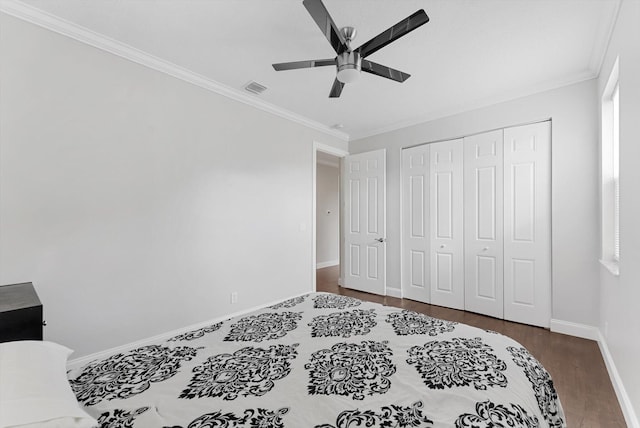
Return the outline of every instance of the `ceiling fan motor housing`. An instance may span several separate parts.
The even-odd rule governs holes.
[[[347,51],[337,55],[337,79],[343,83],[351,83],[358,79],[361,69],[361,64],[362,60],[358,51]]]

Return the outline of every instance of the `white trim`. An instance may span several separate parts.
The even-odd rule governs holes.
[[[612,67],[605,87],[602,92],[600,102],[601,115],[600,158],[600,199],[599,203],[600,215],[600,235],[601,263],[615,276],[619,276],[619,267],[616,262],[616,248],[619,241],[619,226],[617,218],[616,189],[619,184],[619,177],[615,177],[614,171],[615,155],[615,145],[614,136],[615,132],[613,94],[619,83],[619,57],[616,58]]]
[[[328,160],[322,159],[317,159],[317,164],[318,164],[334,168],[339,168],[339,162],[332,162]]]
[[[67,361],[67,369],[72,370],[87,364],[94,360],[106,358],[117,353],[124,352],[143,346],[164,341],[174,336],[201,328],[255,311],[260,310],[292,298],[302,296],[309,293],[305,292],[287,298],[279,299],[267,304],[257,306],[218,317],[202,322],[194,324],[133,342],[104,350]]]
[[[349,141],[348,134],[325,125],[288,110],[281,108],[242,91],[215,81],[206,77],[128,45],[46,12],[42,10],[15,0],[0,0],[0,11],[23,20],[126,59],[226,97],[243,103],[337,138],[343,141]]]
[[[337,148],[333,146],[322,143],[315,141],[314,142],[314,148],[316,151],[320,151],[338,157],[344,157],[350,154],[349,153],[349,152],[342,149]]]
[[[611,381],[624,416],[626,423],[629,428],[640,428],[640,423],[636,415],[630,398],[627,393],[621,378],[618,372],[605,339],[602,333],[597,327],[565,321],[553,319],[549,321],[551,332],[555,332],[592,340],[597,341]]]
[[[316,263],[316,269],[319,269],[327,267],[335,266],[339,265],[339,260],[331,260],[333,261],[329,261]]]
[[[601,259],[599,261],[612,275],[617,277],[620,275],[619,268],[619,262],[613,260],[609,261]]]
[[[404,210],[404,204],[405,204],[403,187],[404,183],[403,179],[405,170],[403,159],[403,151],[406,147],[400,147],[398,151],[400,162],[400,169],[399,174],[400,178],[398,181],[398,190],[400,197],[400,204],[399,208],[400,214],[400,240],[399,238],[400,246],[400,298],[402,298],[402,293],[405,280],[406,272],[404,272],[404,231],[404,225],[403,221],[405,213]],[[430,289],[429,294],[426,304],[431,304],[430,293]]]
[[[351,141],[385,133],[477,109],[592,79],[598,76],[612,32],[612,26],[602,46],[594,46],[589,67],[598,67],[571,77],[537,85],[501,96],[491,97],[465,104],[465,108],[458,108],[432,111],[412,120],[398,122],[373,130],[351,135],[265,101],[236,89],[207,78],[170,62],[103,35],[17,0],[0,0],[0,11],[15,17],[113,54],[232,99],[295,122],[345,141]],[[620,1],[610,21],[615,22],[620,8]]]
[[[582,338],[597,341],[599,333],[597,327],[566,321],[554,319],[550,319],[550,330],[554,332]]]
[[[340,287],[344,287],[344,282],[342,277],[339,277],[338,280],[338,284]]]
[[[605,20],[601,20],[600,35],[596,38],[596,42],[593,47],[589,64],[589,68],[596,71],[598,76],[601,72],[605,57],[608,50],[617,21],[622,2],[622,0],[618,0],[615,8],[612,12],[605,24]]]
[[[610,378],[623,413],[626,423],[629,428],[640,428],[640,422],[635,412],[630,398],[627,393],[621,378],[618,372],[605,339],[601,332],[597,329],[598,337],[598,344]]]
[[[386,296],[398,298],[402,298],[402,290],[399,288],[398,288],[387,286],[386,289]]]

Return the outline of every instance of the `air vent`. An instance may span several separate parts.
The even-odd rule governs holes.
[[[243,87],[245,90],[254,94],[259,95],[267,89],[266,87],[254,81],[251,81]]]

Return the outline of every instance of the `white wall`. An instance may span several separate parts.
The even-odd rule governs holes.
[[[40,296],[48,323],[44,338],[60,342],[76,350],[76,357],[303,292],[312,290],[312,152],[313,140],[345,149],[346,143],[274,115],[224,97],[0,13],[2,74],[0,86],[0,285],[32,280]],[[230,292],[238,292],[239,304],[230,305]]]
[[[400,235],[400,180],[401,148],[434,141],[464,136],[489,130],[552,118],[552,315],[554,319],[593,326],[598,324],[599,273],[598,260],[598,162],[596,80],[584,82],[401,129],[387,133],[350,142],[350,153],[357,153],[387,147],[387,232],[388,236],[387,281],[389,287],[400,288]]]
[[[339,168],[323,164],[317,164],[316,223],[317,230],[316,237],[316,260],[317,264],[323,267],[339,263],[339,197],[340,193],[339,184]]]
[[[633,0],[623,0],[615,28],[598,81],[598,100],[602,95],[616,58],[619,56],[620,119],[620,277],[614,277],[604,266],[600,270],[601,287],[600,292],[600,330],[604,333],[607,346],[628,395],[628,405],[635,414],[634,425],[627,419],[630,427],[640,427],[637,417],[640,416],[640,366],[637,359],[640,354],[640,313],[638,309],[640,302],[640,167],[640,45],[640,2]],[[632,417],[631,412],[627,411],[627,418]]]

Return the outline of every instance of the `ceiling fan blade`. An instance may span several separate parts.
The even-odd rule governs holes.
[[[335,98],[340,97],[342,90],[345,84],[341,82],[336,78],[334,81],[329,97],[331,98]]]
[[[423,9],[418,10],[418,11],[389,28],[365,43],[356,49],[360,54],[363,59],[368,56],[426,23],[429,22],[429,18]]]
[[[336,65],[336,59],[334,58],[332,59],[326,59],[312,60],[300,61],[281,63],[272,64],[273,68],[277,71],[290,70],[294,69],[309,68],[320,67],[325,66]]]
[[[325,36],[333,48],[335,52],[339,54],[347,50],[346,41],[328,12],[321,0],[304,0],[303,4]]]
[[[377,63],[368,60],[362,59],[361,70],[372,74],[390,79],[399,82],[403,82],[409,78],[410,74],[405,73]]]

